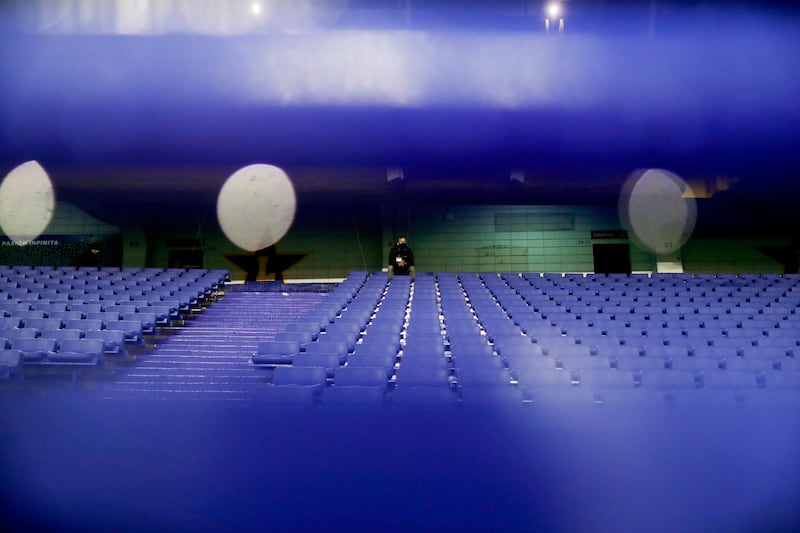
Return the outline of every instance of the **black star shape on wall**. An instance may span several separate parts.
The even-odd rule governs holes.
[[[309,254],[301,253],[295,253],[283,254],[279,253],[274,245],[257,251],[251,254],[227,254],[223,256],[246,272],[246,282],[255,281],[264,281],[271,280],[274,274],[274,281],[284,281],[283,272],[306,257]]]

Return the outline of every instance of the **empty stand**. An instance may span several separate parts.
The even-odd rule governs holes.
[[[262,397],[312,406],[356,401],[360,394],[367,403],[414,405],[430,401],[444,405],[554,405],[558,403],[675,405],[697,398],[724,398],[723,404],[745,405],[735,394],[796,390],[800,343],[798,278],[786,277],[540,275],[509,273],[419,273],[415,284],[399,277],[390,283],[384,273],[354,272],[328,292],[284,294],[243,290],[223,290],[224,273],[160,269],[74,272],[67,269],[47,274],[60,277],[58,284],[26,280],[0,293],[3,350],[20,355],[21,367],[76,363],[110,365],[108,377],[99,388],[108,396],[201,397],[205,394],[244,401]],[[20,272],[5,272],[1,281],[8,283]]]

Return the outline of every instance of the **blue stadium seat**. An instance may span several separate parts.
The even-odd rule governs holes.
[[[327,370],[323,367],[307,367],[279,366],[274,369],[272,377],[272,385],[277,386],[292,386],[296,385],[305,386],[313,386],[320,389],[326,385],[327,381]]]
[[[61,341],[69,339],[78,339],[83,338],[84,334],[83,331],[75,329],[55,329],[51,330],[42,330],[41,337],[54,339],[60,344]]]
[[[550,356],[546,356],[542,354],[531,354],[519,352],[512,352],[505,357],[504,360],[509,369],[515,374],[528,372],[533,373],[540,371],[557,370],[556,359]]]
[[[135,313],[137,310],[137,305],[134,303],[120,304],[115,298],[112,304],[104,305],[104,312],[115,312],[123,315],[126,313]]]
[[[591,353],[596,356],[602,356],[607,358],[613,362],[625,359],[636,359],[642,356],[644,351],[641,346],[627,345],[600,345],[598,346],[590,346]]]
[[[762,337],[767,336],[763,328],[758,328],[748,327],[747,324],[743,324],[743,327],[734,329],[727,330],[727,336],[732,339],[743,339],[751,342],[751,344],[758,341]]]
[[[558,367],[561,368],[567,366],[567,360],[574,364],[580,364],[582,360],[588,361],[593,359],[590,347],[582,344],[566,343],[560,343],[548,349],[548,356],[554,358]],[[610,367],[607,357],[604,362]]]
[[[468,341],[466,342],[460,340],[455,344],[451,344],[451,354],[454,359],[463,358],[474,358],[493,357],[493,351],[492,347],[484,342],[482,343],[473,343]]]
[[[694,371],[668,370],[644,370],[633,377],[637,384],[643,388],[654,388],[662,390],[670,390],[688,388],[696,388],[699,386],[697,377],[698,373]]]
[[[355,351],[366,349],[373,351],[379,350],[385,353],[397,354],[401,348],[400,335],[398,334],[375,333],[368,329],[361,338],[359,343],[355,347]]]
[[[406,332],[409,337],[437,335],[441,337],[442,327],[438,320],[434,321],[434,320],[427,321],[427,320],[412,319],[409,323]]]
[[[83,319],[83,314],[79,311],[49,311],[48,314],[48,318],[55,319],[59,319],[63,322],[66,323],[67,320],[78,319]]]
[[[321,330],[320,324],[316,321],[305,319],[290,323],[285,326],[285,332],[302,332],[311,334],[314,339],[316,339]]]
[[[14,311],[12,316],[22,319],[24,323],[32,319],[41,319],[45,318],[45,312],[40,310],[29,310],[25,311]]]
[[[15,379],[22,375],[22,364],[23,358],[21,350],[14,349],[0,348],[0,379]]]
[[[85,313],[86,319],[95,320],[101,320],[104,325],[111,321],[118,321],[121,319],[121,315],[116,312],[109,312],[101,311],[99,312],[89,312]]]
[[[427,335],[415,335],[407,334],[405,344],[403,347],[403,353],[414,353],[437,354],[444,355],[445,347],[444,338],[439,334]]]
[[[511,377],[507,369],[500,367],[490,367],[460,367],[455,370],[455,378],[460,389],[476,387],[497,387],[495,386],[505,387],[510,386]]]
[[[99,303],[87,303],[80,301],[76,301],[76,303],[70,304],[70,311],[78,311],[82,313],[85,318],[89,313],[97,313],[102,312],[102,305]]]
[[[349,345],[347,342],[339,341],[321,342],[317,341],[309,344],[306,348],[306,353],[334,353],[339,356],[342,362],[346,361],[349,351]]]
[[[716,368],[702,371],[699,376],[699,382],[703,388],[749,389],[767,386],[764,373],[755,371],[748,371],[726,370]]]
[[[15,317],[0,317],[0,329],[4,330],[9,329],[17,329],[22,328],[23,324],[22,319]]]
[[[142,325],[141,321],[135,320],[110,320],[105,323],[105,329],[112,330],[119,330],[124,332],[126,343],[141,343],[143,340],[142,333]]]
[[[107,355],[118,356],[122,356],[126,355],[125,340],[125,335],[123,331],[117,330],[106,330],[90,329],[84,331],[84,338],[89,339],[98,339],[102,341],[104,346],[104,353]]]
[[[6,329],[0,330],[0,335],[4,338],[10,341],[13,341],[17,339],[30,339],[38,337],[40,332],[34,328],[28,329],[20,328],[22,329]]]
[[[31,306],[34,310],[38,310],[45,311],[47,317],[51,317],[52,313],[57,312],[63,312],[68,310],[68,305],[64,302],[54,302],[49,299],[44,299],[35,303]]]
[[[532,357],[541,357],[544,353],[542,347],[539,345],[524,341],[522,342],[516,342],[512,344],[505,344],[495,345],[495,349],[500,357],[504,360],[525,358]]]
[[[415,349],[409,352],[404,352],[400,360],[401,365],[420,367],[448,368],[449,364],[449,360],[445,357],[443,348],[442,351]]]
[[[335,371],[333,384],[336,386],[370,386],[388,388],[388,373],[386,368],[364,366],[362,367],[340,367]]]
[[[699,373],[703,371],[719,369],[724,368],[724,358],[706,357],[683,357],[671,359],[668,364],[669,369],[677,371],[682,371]]]
[[[31,304],[25,303],[26,304],[18,303],[8,303],[4,302],[0,304],[0,309],[4,314],[4,316],[17,316],[17,313],[23,312],[31,310]]]
[[[64,324],[61,319],[55,318],[31,318],[24,321],[24,327],[38,329],[39,331],[48,330],[54,330],[63,328]]]
[[[446,367],[419,366],[402,364],[395,373],[395,387],[450,387],[449,373]]]
[[[169,326],[174,317],[169,306],[162,306],[154,304],[153,305],[149,304],[140,304],[136,305],[136,313],[150,313],[155,315],[155,324],[160,327]]]
[[[307,332],[292,332],[284,331],[276,334],[274,338],[275,341],[290,341],[297,342],[300,348],[300,351],[304,351],[308,344],[312,342],[313,336]]]
[[[397,359],[395,354],[369,351],[364,352],[358,352],[349,356],[347,362],[348,367],[377,367],[384,368],[389,375],[394,368]]]
[[[796,371],[800,371],[800,360],[794,357],[777,357],[773,358],[771,357],[769,358],[773,365],[773,369],[778,370],[783,370],[789,372]],[[1,331],[0,335],[2,335]]]
[[[362,310],[350,308],[342,313],[342,316],[338,318],[331,323],[325,325],[324,331],[329,332],[349,333],[356,337],[363,331],[372,312],[369,310]]]
[[[151,312],[124,312],[122,315],[122,320],[137,321],[141,322],[142,331],[142,335],[152,335],[157,333],[158,323],[156,314]]]
[[[23,359],[23,364],[35,363],[39,363],[47,360],[49,356],[55,353],[57,349],[57,343],[54,339],[40,338],[21,338],[17,339],[8,339],[11,343],[11,348],[21,351]]]
[[[557,387],[572,386],[572,378],[569,372],[565,370],[556,368],[553,361],[553,367],[544,369],[537,367],[522,367],[515,369],[515,377],[521,386],[526,388]]]
[[[320,334],[314,344],[332,344],[337,345],[337,348],[332,349],[320,348],[324,351],[337,351],[339,345],[344,344],[346,345],[346,353],[352,353],[355,349],[359,334],[356,332],[337,330],[335,331],[328,331]]]
[[[292,366],[297,367],[322,367],[326,369],[328,377],[332,378],[336,369],[340,367],[341,362],[338,355],[331,353],[302,353],[295,354],[292,359]]]
[[[594,390],[599,390],[611,388],[633,388],[635,385],[634,376],[636,372],[622,369],[608,368],[582,368],[577,370],[571,371],[573,382],[582,387],[588,387]]]
[[[256,349],[256,353],[251,358],[253,364],[264,364],[268,365],[283,364],[288,364],[292,362],[296,354],[300,353],[300,344],[296,341],[271,340],[259,342]]]
[[[48,360],[53,363],[77,363],[91,365],[101,364],[103,362],[104,348],[104,342],[99,339],[65,339],[59,343],[59,346],[57,351],[48,355]]]
[[[66,329],[78,329],[84,331],[96,330],[100,330],[104,328],[103,321],[98,319],[71,319],[66,321]]]
[[[800,392],[800,370],[781,370],[779,371],[771,371],[763,373],[763,377],[766,387],[773,389],[791,389]]]

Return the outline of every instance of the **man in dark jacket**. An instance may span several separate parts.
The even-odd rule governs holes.
[[[406,242],[406,236],[398,237],[395,245],[390,249],[388,259],[388,271],[389,279],[393,278],[394,274],[408,274],[413,282],[415,279],[414,257],[413,252]]]

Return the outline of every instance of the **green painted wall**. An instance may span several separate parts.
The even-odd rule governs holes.
[[[322,206],[300,205],[293,227],[276,246],[279,254],[302,254],[303,258],[283,273],[286,281],[312,279],[341,279],[354,270],[378,270],[385,267],[388,250],[398,234],[406,234],[414,250],[419,271],[483,271],[590,272],[594,271],[592,245],[605,242],[616,243],[628,241],[592,241],[591,230],[620,229],[615,208],[576,206],[347,206]],[[148,234],[138,227],[118,228],[95,218],[71,204],[58,202],[54,218],[43,235],[84,235],[118,233],[122,234],[123,266],[168,268],[169,253],[176,248],[167,244],[178,239],[203,239],[203,267],[230,269],[233,279],[244,279],[245,272],[227,259],[225,255],[246,253],[230,243],[214,223],[196,232],[173,232],[168,227],[156,234]],[[761,247],[787,247],[786,239],[766,238],[719,238],[695,237],[681,251],[684,271],[701,273],[781,273],[782,265],[761,251]],[[646,272],[655,270],[655,257],[631,244],[630,250],[632,270]]]
[[[428,206],[395,209],[388,205],[382,212],[384,231],[384,257],[396,235],[406,234],[415,252],[417,271],[496,271],[593,272],[594,268],[592,244],[600,243],[618,243],[627,241],[591,241],[591,231],[620,229],[615,209],[577,206]],[[633,271],[651,271],[655,264],[655,257],[631,246],[631,263]]]
[[[782,265],[759,250],[760,246],[786,246],[786,240],[761,238],[696,238],[689,241],[682,250],[682,256],[685,272],[702,273],[783,273]]]
[[[283,273],[285,281],[305,279],[341,279],[354,270],[376,270],[380,268],[380,237],[379,211],[375,206],[299,206],[295,220],[289,231],[276,245],[278,254],[303,254],[302,258]],[[203,251],[204,267],[229,269],[233,280],[243,280],[247,273],[225,256],[232,255],[246,255],[251,253],[238,248],[228,240],[216,225],[210,225],[198,232],[188,233],[175,233],[165,232],[149,236],[148,266],[167,267],[171,250],[182,249],[168,246],[168,241],[202,239],[205,245]]]

